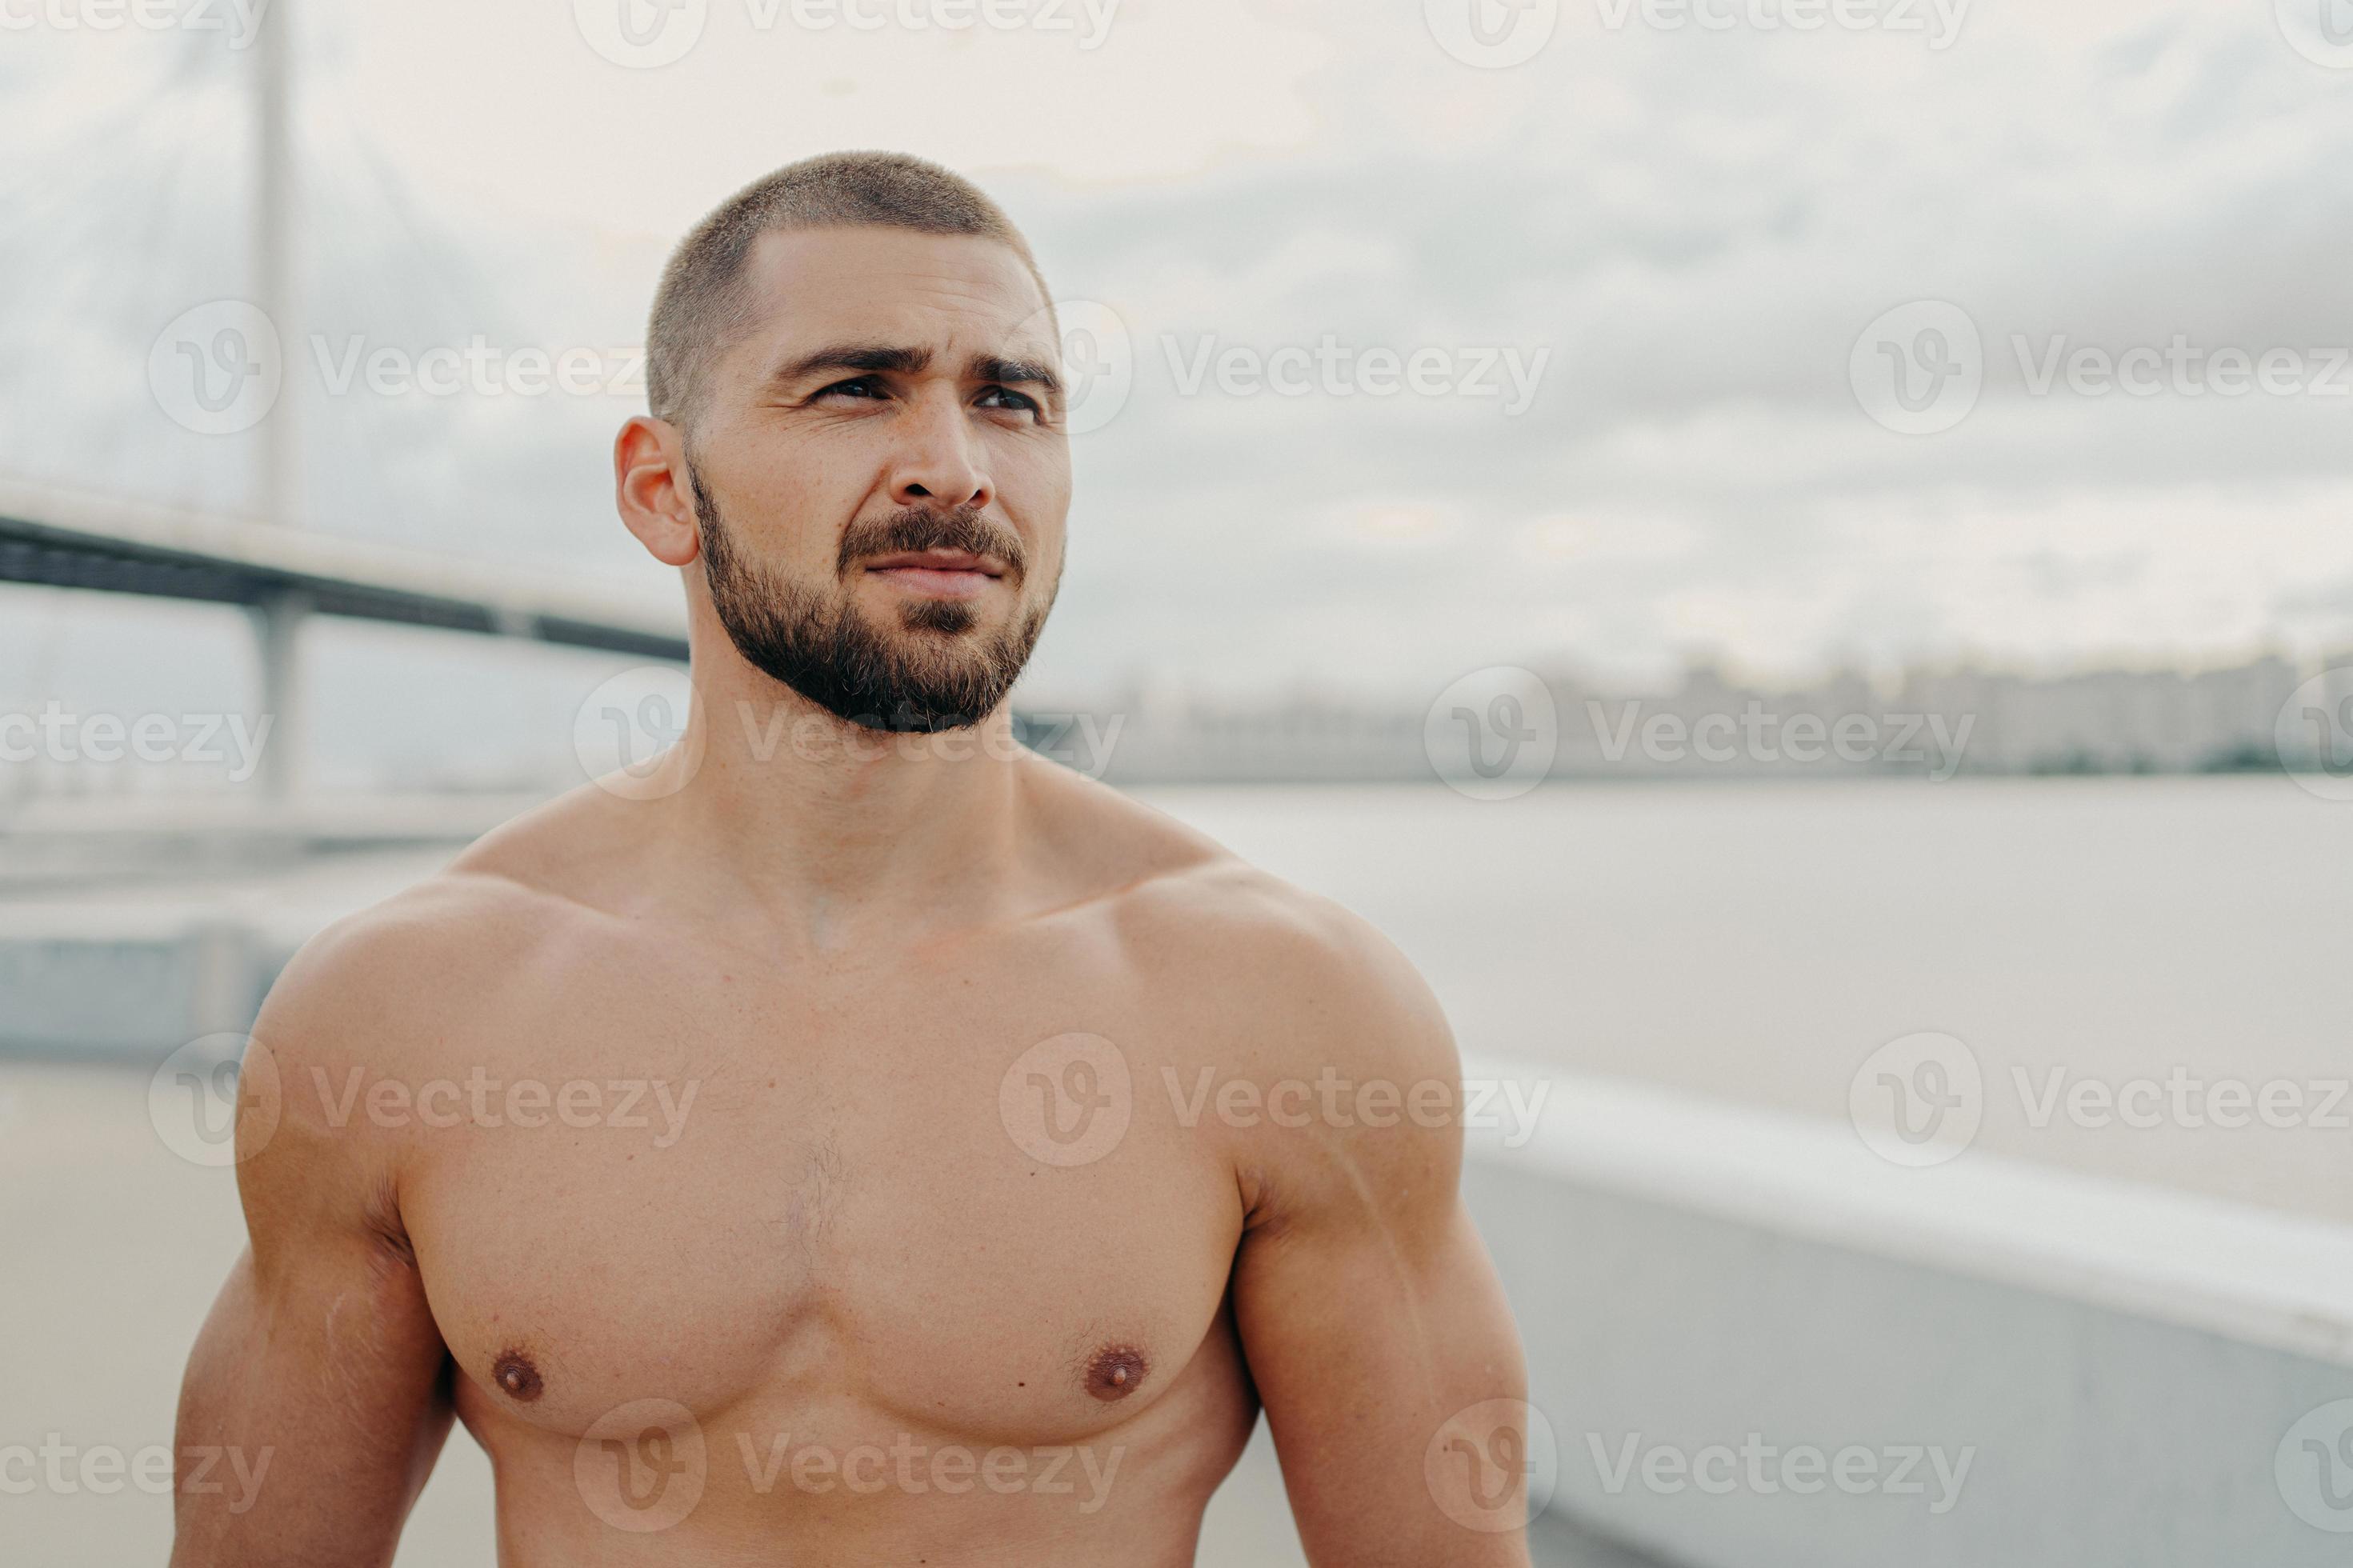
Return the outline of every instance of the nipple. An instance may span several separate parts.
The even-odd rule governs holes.
[[[1141,1385],[1148,1372],[1148,1363],[1141,1352],[1126,1346],[1108,1346],[1098,1352],[1089,1365],[1085,1380],[1088,1392],[1096,1399],[1110,1402],[1125,1398]]]
[[[501,1353],[495,1362],[492,1370],[492,1378],[501,1390],[518,1402],[527,1403],[537,1399],[543,1390],[543,1379],[532,1359],[522,1351],[511,1349]]]

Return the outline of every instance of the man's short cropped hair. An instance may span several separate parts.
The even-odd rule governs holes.
[[[648,334],[646,374],[649,413],[683,427],[701,411],[711,368],[734,337],[748,329],[752,301],[745,279],[745,265],[757,239],[767,232],[834,226],[890,226],[938,235],[982,237],[1013,248],[1050,300],[1027,241],[1002,208],[971,181],[936,163],[899,153],[854,151],[826,153],[788,164],[741,189],[703,218],[679,245],[666,264],[652,310]]]

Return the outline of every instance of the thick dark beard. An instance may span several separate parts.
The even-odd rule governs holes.
[[[923,601],[906,607],[901,621],[909,639],[934,646],[914,649],[879,633],[861,616],[846,591],[832,600],[744,559],[698,474],[690,469],[706,581],[715,613],[737,651],[750,665],[842,720],[876,731],[928,733],[972,727],[998,707],[1027,664],[1051,602],[965,649],[946,643],[970,633],[976,618],[970,605],[954,601]],[[1007,541],[969,511],[945,515],[909,512],[844,538],[842,569],[860,554],[928,549],[1003,550]]]

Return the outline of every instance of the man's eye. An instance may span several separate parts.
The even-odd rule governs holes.
[[[869,399],[878,399],[884,395],[881,386],[875,378],[869,376],[855,378],[828,385],[817,394],[819,398],[838,395]]]
[[[979,400],[982,405],[1000,407],[1036,414],[1043,412],[1039,403],[1028,395],[1002,386],[992,386],[983,392]]]

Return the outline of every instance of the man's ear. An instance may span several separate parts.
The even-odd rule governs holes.
[[[695,560],[700,550],[681,431],[670,423],[640,415],[627,421],[617,437],[614,452],[617,508],[623,522],[651,555],[667,565],[683,567]]]

